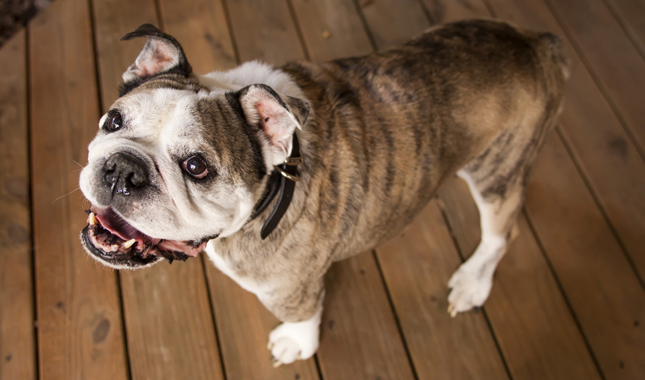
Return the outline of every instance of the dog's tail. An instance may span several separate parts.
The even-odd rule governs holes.
[[[562,39],[559,36],[546,32],[538,34],[537,38],[539,47],[542,52],[547,55],[549,59],[553,64],[553,65],[559,69],[559,73],[562,81],[566,81],[570,75],[570,65],[566,53]]]

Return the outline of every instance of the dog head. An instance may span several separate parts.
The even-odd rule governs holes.
[[[88,225],[81,234],[82,243],[90,255],[107,265],[116,268],[134,268],[154,264],[163,258],[184,260],[199,253],[210,239],[235,233],[248,221],[255,205],[261,199],[266,181],[274,166],[283,162],[290,153],[294,130],[304,124],[310,107],[305,100],[282,94],[261,83],[220,87],[193,73],[180,44],[173,38],[151,25],[144,25],[122,38],[146,37],[147,41],[135,62],[124,72],[119,97],[99,122],[99,132],[89,146],[88,164],[80,174],[80,188],[92,205],[88,217]]]

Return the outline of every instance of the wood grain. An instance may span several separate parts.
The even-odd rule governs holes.
[[[566,148],[553,136],[539,158],[533,181],[539,184],[529,188],[528,213],[578,320],[605,377],[610,379],[636,378],[642,373],[645,356],[640,321],[643,317],[642,285],[634,273],[601,212],[597,207],[583,180],[577,173],[573,162],[567,159]],[[570,124],[581,130],[574,137],[578,138],[578,145],[587,144],[587,157],[591,156],[592,146],[608,146],[607,142],[598,142],[599,137],[612,138],[614,131],[602,131],[606,127],[617,127],[615,121],[598,100],[598,91],[583,76],[585,72],[578,61],[579,70],[574,72],[571,83],[562,119],[563,130]],[[607,159],[607,149],[596,149],[596,163],[602,167],[585,170],[603,171],[609,175],[619,175],[610,172],[623,172],[625,166],[641,165],[631,147],[623,160]],[[614,204],[637,215],[639,204],[629,203],[641,187],[641,180],[633,175],[619,184],[597,182],[604,186],[619,186],[634,194],[621,199],[611,194]],[[509,16],[523,16],[532,21],[534,12],[513,4],[497,4],[496,8]],[[623,223],[635,234],[640,222],[639,217]],[[586,123],[587,141],[583,140],[582,123]],[[539,196],[540,201],[533,201],[532,196]],[[616,214],[608,217],[613,223]]]
[[[186,263],[178,262],[171,266],[164,262],[152,268],[138,271],[121,271],[122,292],[132,379],[175,379],[179,378],[202,379],[214,379],[223,378],[223,374],[203,268],[201,260],[193,259]],[[116,95],[114,91],[120,81],[121,74],[136,58],[145,39],[135,42],[118,42],[122,36],[146,22],[160,25],[156,16],[155,5],[152,1],[133,2],[125,0],[94,0],[94,5],[99,72],[102,79],[101,91],[103,103],[103,113],[108,110]]]
[[[172,35],[181,43],[187,57],[196,73],[205,74],[215,70],[224,70],[233,68],[237,63],[229,31],[225,11],[221,0],[196,0],[188,2],[182,2],[171,0],[160,0],[159,3],[162,22],[166,32]]]
[[[261,379],[265,380],[290,379],[299,379],[306,380],[319,378],[314,359],[303,361],[297,361],[292,364],[273,368],[270,361],[271,354],[267,347],[269,333],[280,323],[258,300],[253,294],[246,291],[233,281],[218,270],[205,258],[208,269],[208,276],[213,304],[216,314],[216,321],[227,379]]]
[[[554,269],[595,355],[602,369],[606,379],[638,379],[645,371],[645,333],[640,324],[645,318],[645,296],[639,284],[605,220],[599,211],[572,163],[567,157],[566,149],[557,137],[552,135],[536,164],[534,179],[528,193],[527,206],[528,214],[539,236]]]
[[[121,76],[127,67],[133,63],[146,41],[142,38],[126,41],[120,41],[121,37],[128,33],[133,31],[142,24],[149,23],[159,27],[154,0],[139,0],[135,1],[119,0],[88,0],[92,2],[95,36],[95,40],[99,81],[102,104],[102,111],[107,111],[112,102],[118,98],[118,85],[121,81]]]
[[[611,9],[613,14],[620,22],[622,26],[627,32],[632,39],[635,45],[644,57],[645,55],[645,18],[643,17],[645,14],[645,4],[640,0],[604,0],[604,3]]]
[[[358,2],[361,11],[368,24],[368,30],[372,37],[378,49],[382,49],[391,46],[393,46],[407,42],[411,37],[419,33],[429,27],[428,20],[418,0],[359,0]]]
[[[597,82],[620,115],[629,131],[634,137],[636,146],[643,158],[645,149],[645,109],[643,105],[645,82],[645,61],[638,51],[627,37],[620,25],[602,1],[587,1],[581,0],[559,1],[545,0],[552,12],[568,35],[582,54],[588,67],[592,71]],[[644,241],[637,242],[642,245]]]
[[[520,231],[518,238],[510,244],[508,252],[499,265],[495,276],[491,295],[484,306],[513,378],[520,379],[600,379],[592,358],[559,290],[556,281],[522,215],[518,223]],[[469,197],[469,190],[463,181],[455,178],[446,182],[440,193],[442,203],[461,252],[469,257],[479,243],[480,235],[477,207]]]
[[[29,190],[29,164],[27,108],[26,34],[21,30],[0,49],[0,142],[0,306],[0,379],[35,379],[37,371],[35,340],[32,248],[31,239],[31,226]]]
[[[321,331],[321,346],[318,352],[319,361],[323,377],[327,379],[351,380],[358,379],[392,379],[401,380],[414,378],[398,328],[373,255],[370,251],[348,259],[334,264],[325,277],[326,299]]]
[[[82,210],[87,207],[77,190],[79,165],[86,162],[86,147],[96,131],[96,123],[99,115],[89,10],[86,2],[59,0],[30,22],[29,29],[29,53],[31,140],[33,226],[36,274],[39,362],[41,379],[124,379],[128,377],[120,305],[115,273],[94,262],[83,250],[79,241],[79,233],[86,224],[86,216]]]
[[[256,59],[276,65],[280,65],[290,61],[304,59],[305,55],[298,37],[295,25],[290,15],[287,2],[283,1],[255,0],[234,0],[226,2],[234,39],[238,50],[240,62],[244,62]]]
[[[423,3],[431,16],[435,24],[457,21],[457,20],[475,18],[490,17],[486,6],[482,0],[471,0],[449,1],[423,0]]]
[[[460,262],[454,243],[436,201],[432,201],[414,222],[402,234],[377,248],[378,257],[418,375],[420,379],[504,379],[508,377],[492,334],[482,313],[466,313],[453,320],[446,311],[448,306],[446,294],[448,279]],[[522,331],[521,336],[527,335]]]
[[[355,6],[352,1],[340,0],[331,0],[322,2],[302,0],[291,0],[310,59],[315,60],[328,60],[336,58],[362,55],[370,53],[372,49],[370,42]]]
[[[122,275],[123,298],[132,379],[224,379],[211,311],[201,259],[192,259],[186,262],[177,262],[171,266],[164,262],[150,268]]]

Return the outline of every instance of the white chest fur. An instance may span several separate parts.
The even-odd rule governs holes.
[[[209,258],[218,269],[246,290],[260,296],[264,287],[261,286],[251,278],[247,277],[238,276],[229,264],[221,255],[217,253],[214,247],[215,245],[213,241],[210,241],[207,245],[205,251]]]

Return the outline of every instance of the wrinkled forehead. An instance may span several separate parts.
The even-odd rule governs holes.
[[[134,91],[116,100],[111,109],[117,110],[126,118],[138,117],[145,120],[158,119],[166,120],[176,112],[181,112],[186,110],[194,104],[197,98],[197,94],[191,91],[169,88],[157,88],[145,90]]]
[[[115,149],[126,146],[132,149],[137,149],[154,156],[176,159],[189,154],[198,153],[210,156],[216,154],[214,143],[225,138],[219,130],[230,118],[228,107],[220,103],[225,102],[225,97],[203,87],[195,86],[184,86],[176,82],[151,80],[134,89],[115,101],[109,111],[100,119],[99,128],[108,120],[108,116],[117,112],[121,115],[123,128],[114,133],[106,133],[104,127],[90,145],[90,150],[100,144],[106,149]]]
[[[199,121],[195,111],[199,100],[202,96],[196,92],[181,89],[163,88],[149,89],[144,88],[130,93],[120,98],[112,105],[111,110],[121,113],[126,130],[122,134],[132,137],[144,138],[148,137],[163,136],[171,138],[178,137],[189,127],[194,127]],[[105,121],[107,116],[103,116],[100,125]]]

